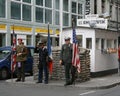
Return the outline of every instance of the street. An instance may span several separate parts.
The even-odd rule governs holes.
[[[102,89],[104,90],[99,89],[87,90],[73,87],[67,86],[69,87],[59,86],[50,86],[42,84],[28,84],[12,83],[8,83],[4,81],[0,81],[0,96],[120,96],[120,86],[118,86],[108,89]]]

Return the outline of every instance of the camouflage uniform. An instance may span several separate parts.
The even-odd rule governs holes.
[[[27,48],[23,45],[17,45],[16,50],[16,52],[17,54],[22,53],[21,55],[17,56],[17,60],[16,58],[17,64],[17,75],[18,81],[21,81],[21,77],[23,82],[25,81],[25,71],[24,73],[26,58],[27,60]]]

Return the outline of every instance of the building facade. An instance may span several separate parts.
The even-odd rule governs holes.
[[[0,0],[0,42],[0,46],[4,46],[11,45],[12,43],[12,37],[13,27],[17,38],[19,38],[19,37],[23,38],[25,45],[31,45],[35,46],[40,39],[45,37],[46,38],[47,38],[47,34],[48,30],[47,28],[48,24],[49,21],[50,26],[50,30],[52,45],[55,46],[59,45],[59,32],[60,32],[62,28],[71,26],[72,17],[77,19],[79,18],[83,18],[85,14],[85,1],[83,0]]]
[[[109,19],[109,23],[108,28],[109,29],[116,31],[120,31],[120,0],[86,0],[86,5],[85,3],[86,8],[85,6],[86,10],[85,13],[86,15],[91,14],[97,14],[102,15],[100,14],[107,15],[109,14],[110,16],[111,17],[107,19]]]

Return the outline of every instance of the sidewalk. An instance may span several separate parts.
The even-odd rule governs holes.
[[[120,84],[120,76],[117,74],[113,74],[108,76],[96,78],[91,78],[89,81],[80,83],[78,82],[77,81],[75,85],[66,86],[69,87],[75,87],[83,89],[104,89],[113,87]],[[26,84],[42,85],[47,86],[63,86],[64,88],[64,81],[58,81],[60,80],[52,81],[54,80],[49,81],[49,84],[43,84],[45,83],[40,84],[36,84],[36,82],[37,81],[33,80],[33,76],[29,76],[31,77],[26,77],[26,81],[24,82],[15,82],[16,79],[11,80],[11,79],[5,81],[11,83]]]

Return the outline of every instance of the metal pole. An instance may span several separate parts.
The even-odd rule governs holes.
[[[118,13],[119,9],[118,4],[118,0],[117,1],[116,5],[117,7],[117,12],[116,17],[117,29],[117,33],[118,31]],[[118,74],[120,77],[120,61],[118,59]]]

